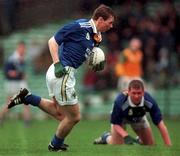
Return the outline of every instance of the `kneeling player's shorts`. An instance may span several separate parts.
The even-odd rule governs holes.
[[[72,67],[66,66],[65,68],[67,72],[67,74],[66,74],[60,78],[56,78],[54,71],[54,64],[52,64],[49,68],[46,74],[46,82],[49,94],[49,96],[54,97],[55,97],[59,104],[62,105],[73,105],[78,103],[78,98],[75,91],[75,84],[76,82],[74,74],[75,73],[75,69]]]
[[[124,127],[126,123],[127,124],[130,124],[133,129],[135,130],[138,129],[136,130],[150,127],[149,121],[148,121],[146,116],[143,116],[140,121],[136,123],[125,120],[123,122]]]

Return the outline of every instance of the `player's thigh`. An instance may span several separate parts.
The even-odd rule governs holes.
[[[111,134],[108,138],[107,140],[108,144],[123,144],[123,140],[122,135],[121,137],[113,127],[111,124]]]
[[[144,116],[141,120],[140,122],[131,124],[131,126],[134,130],[138,136],[139,136],[143,143],[144,144],[149,145],[154,143],[154,141],[152,131],[150,126],[149,121],[148,121],[146,116]]]
[[[154,138],[152,133],[152,129],[150,127],[146,128],[138,129],[135,131],[138,136],[139,136],[141,140],[144,145],[153,145],[154,143]]]

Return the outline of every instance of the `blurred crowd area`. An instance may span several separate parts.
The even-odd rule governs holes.
[[[107,67],[103,72],[95,73],[88,71],[85,73],[84,82],[85,87],[100,90],[117,88],[118,84],[118,80],[122,75],[117,73],[117,64],[122,58],[123,50],[128,47],[131,39],[136,38],[140,40],[141,44],[140,50],[142,51],[142,60],[140,63],[142,67],[142,74],[138,75],[147,82],[152,83],[155,88],[163,88],[169,85],[177,86],[180,82],[180,65],[178,60],[180,59],[180,44],[179,40],[180,32],[179,28],[180,24],[179,19],[180,12],[178,8],[180,8],[180,3],[177,1],[163,0],[165,1],[150,1],[146,0],[140,1],[135,1],[129,0],[125,1],[111,0],[95,0],[89,1],[79,0],[75,2],[68,0],[59,2],[58,0],[54,0],[53,4],[48,0],[39,1],[31,0],[1,0],[0,3],[0,36],[8,36],[14,32],[21,30],[27,29],[33,26],[36,26],[51,22],[61,21],[74,18],[83,18],[88,17],[96,6],[102,3],[110,6],[116,11],[117,19],[113,29],[104,35],[104,40],[102,45],[107,57]],[[3,53],[1,52],[1,62],[3,62]],[[2,52],[4,44],[0,43]],[[45,47],[46,51],[48,51],[47,47]]]
[[[104,42],[105,50],[107,53],[107,69],[103,72],[94,74],[91,72],[87,73],[87,78],[85,81],[90,87],[94,87],[97,89],[105,89],[116,88],[118,81],[118,77],[123,76],[116,73],[116,64],[119,63],[122,58],[122,54],[124,50],[129,47],[130,41],[133,38],[138,38],[142,44],[141,49],[143,56],[141,64],[142,68],[142,74],[136,76],[143,78],[147,83],[149,82],[153,84],[153,87],[158,88],[165,88],[169,86],[176,86],[180,84],[180,72],[179,74],[180,64],[179,62],[180,58],[180,21],[179,17],[180,13],[180,4],[170,1],[153,2],[154,1],[127,1],[119,5],[113,6],[117,14],[117,21],[114,28],[106,34],[105,40]],[[96,86],[90,86],[94,84]]]

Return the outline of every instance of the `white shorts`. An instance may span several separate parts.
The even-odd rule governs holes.
[[[6,80],[5,83],[5,91],[8,96],[13,96],[13,95],[18,93],[19,92],[21,88],[28,88],[27,82],[24,80],[18,80],[20,81],[14,80]]]
[[[75,69],[72,67],[66,66],[65,68],[68,72],[67,74],[60,78],[56,78],[54,72],[54,64],[52,64],[49,68],[46,74],[46,82],[50,98],[51,97],[55,97],[59,104],[62,105],[73,105],[78,103],[78,98],[75,91],[75,84],[76,82],[74,74],[75,73]]]
[[[135,130],[142,129],[150,127],[149,121],[148,121],[146,116],[143,116],[141,120],[140,121],[136,123],[125,120],[123,122],[123,126],[127,125],[125,124],[130,124],[131,127]]]

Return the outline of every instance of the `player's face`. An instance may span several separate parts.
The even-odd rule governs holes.
[[[106,32],[107,31],[113,27],[114,19],[114,18],[115,17],[111,16],[106,20],[105,20],[101,17],[100,16],[99,20],[98,24],[99,22],[98,27],[98,29],[97,27],[98,31],[102,32]]]
[[[23,44],[19,44],[17,48],[17,52],[18,51],[20,56],[23,57],[24,57],[26,49],[25,45]]]
[[[138,89],[134,88],[130,88],[132,89],[129,89],[128,93],[130,97],[132,102],[134,103],[132,104],[139,105],[141,102],[142,98],[144,95],[144,90],[142,88]]]

